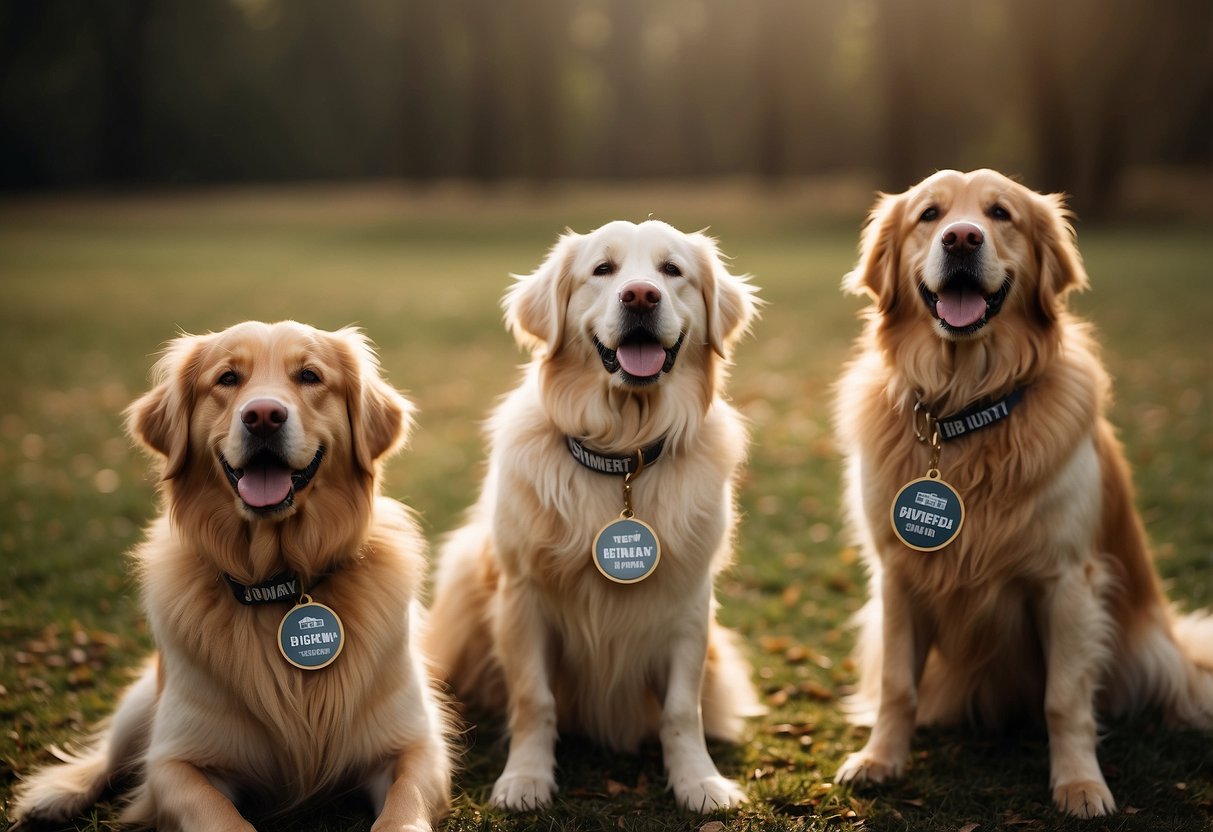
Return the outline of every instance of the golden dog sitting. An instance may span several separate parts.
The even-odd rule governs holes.
[[[1048,733],[1053,801],[1066,813],[1090,818],[1116,808],[1096,759],[1096,711],[1120,714],[1160,705],[1170,717],[1195,726],[1213,726],[1213,618],[1173,615],[1161,591],[1134,502],[1128,465],[1106,417],[1110,385],[1089,326],[1067,311],[1066,296],[1089,283],[1060,197],[1039,195],[992,170],[939,172],[904,193],[880,199],[864,232],[858,266],[845,280],[845,289],[874,299],[855,357],[837,387],[837,432],[847,456],[847,505],[871,574],[871,598],[860,615],[860,688],[850,703],[857,720],[876,720],[867,746],[847,759],[837,775],[841,782],[880,781],[903,773],[915,725],[967,719],[995,727],[1017,714],[1043,712]]]
[[[71,762],[38,771],[19,788],[14,818],[31,824],[63,823],[85,812],[114,782],[132,783],[123,822],[188,830],[252,830],[238,809],[274,813],[347,787],[365,788],[379,817],[373,829],[425,830],[448,810],[451,771],[443,713],[416,645],[422,618],[413,598],[423,576],[425,544],[405,507],[378,494],[381,463],[406,437],[412,406],[381,378],[371,345],[356,331],[323,332],[301,324],[245,322],[218,333],[177,338],[155,366],[156,386],[127,410],[129,433],[161,461],[163,510],[133,554],[145,610],[159,651],[90,748]]]
[[[658,736],[677,803],[696,812],[734,806],[745,800],[740,785],[720,775],[706,749],[705,736],[738,740],[745,716],[761,711],[734,637],[715,622],[714,577],[730,563],[734,521],[734,483],[747,446],[742,420],[721,395],[731,344],[745,331],[756,310],[753,286],[727,271],[712,240],[700,234],[684,234],[664,223],[618,221],[589,233],[564,235],[535,273],[519,278],[505,296],[506,320],[520,342],[534,351],[521,384],[500,403],[489,423],[489,471],[467,524],[452,535],[440,555],[428,648],[436,664],[465,702],[508,711],[509,759],[492,792],[493,804],[512,810],[548,806],[556,786],[554,749],[558,730],[584,734],[612,749],[633,750],[645,737]]]

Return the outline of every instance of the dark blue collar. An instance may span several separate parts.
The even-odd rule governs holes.
[[[994,402],[982,402],[959,413],[937,419],[941,441],[950,441],[993,425],[1009,417],[1014,408],[1022,401],[1026,388],[1019,388],[1007,396]]]
[[[222,573],[234,596],[241,604],[248,605],[283,602],[297,602],[305,593],[300,580],[293,572],[283,572],[270,577],[266,580],[255,584],[247,585],[239,582],[227,573]],[[328,575],[320,575],[315,582],[323,580]]]
[[[665,438],[660,439],[654,443],[626,456],[609,455],[590,450],[580,441],[570,436],[565,438],[568,449],[575,460],[583,466],[595,472],[613,475],[625,475],[633,473],[656,462],[663,450]]]

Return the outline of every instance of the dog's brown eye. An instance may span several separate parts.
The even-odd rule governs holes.
[[[660,271],[667,276],[678,277],[682,276],[682,272],[677,265],[671,262],[667,261],[661,267]]]
[[[599,264],[592,273],[596,276],[603,276],[613,274],[615,270],[615,265],[608,261]]]
[[[310,369],[304,369],[299,374],[299,381],[304,384],[318,384],[322,381],[317,373]]]
[[[217,380],[217,386],[233,387],[239,384],[240,379],[237,373],[229,370],[223,373]]]
[[[1009,221],[1011,217],[1010,213],[1002,205],[995,203],[988,211],[989,216],[994,219],[1004,221]]]
[[[936,220],[939,215],[938,207],[932,206],[924,210],[919,217],[919,222],[930,222]]]

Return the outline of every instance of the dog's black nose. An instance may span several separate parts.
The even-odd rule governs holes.
[[[285,405],[275,399],[269,398],[259,398],[246,402],[241,411],[241,420],[248,432],[259,437],[264,438],[275,432],[287,421],[288,413]]]
[[[619,294],[619,299],[621,303],[632,311],[641,312],[651,311],[662,300],[662,294],[657,285],[648,281],[633,281],[623,287]]]
[[[984,244],[984,234],[981,228],[970,222],[956,222],[944,229],[941,240],[944,249],[948,254],[961,255],[971,254]]]

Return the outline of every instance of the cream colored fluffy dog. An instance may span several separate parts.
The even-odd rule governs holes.
[[[743,802],[740,785],[720,776],[706,749],[705,735],[736,741],[745,716],[761,711],[732,635],[714,622],[713,578],[730,562],[734,520],[734,481],[747,447],[743,424],[720,394],[731,343],[747,328],[756,306],[753,286],[726,271],[713,242],[701,234],[684,234],[664,223],[616,221],[585,235],[566,233],[535,273],[518,278],[504,299],[507,322],[520,342],[535,351],[522,382],[499,404],[490,421],[490,463],[483,491],[465,526],[452,535],[441,555],[431,619],[430,653],[462,699],[490,709],[508,706],[510,756],[491,796],[495,805],[509,809],[545,807],[553,798],[557,729],[585,734],[612,749],[632,750],[647,736],[659,736],[671,785],[679,805],[700,812]],[[623,515],[625,478],[635,518],[651,526],[660,550],[650,541],[605,549],[597,565],[593,551],[599,530]]]
[[[1213,621],[1204,616],[1177,617],[1167,608],[1134,504],[1128,464],[1105,416],[1110,386],[1089,327],[1066,311],[1066,295],[1088,283],[1060,197],[1039,195],[993,171],[940,172],[902,194],[881,198],[863,236],[860,261],[844,285],[875,300],[854,360],[838,385],[837,428],[848,457],[848,505],[871,572],[871,599],[860,616],[860,690],[852,706],[875,723],[866,747],[846,759],[837,776],[842,782],[880,781],[903,773],[916,723],[971,721],[996,726],[1015,714],[1042,714],[1048,731],[1053,799],[1059,810],[1086,818],[1116,809],[1095,756],[1097,708],[1116,715],[1158,705],[1170,717],[1193,726],[1213,727]]]
[[[323,332],[300,324],[247,322],[215,334],[182,337],[172,342],[155,369],[156,386],[127,410],[129,433],[162,461],[164,509],[134,553],[146,612],[159,651],[89,750],[73,761],[38,771],[20,787],[14,817],[29,825],[66,822],[86,811],[109,786],[129,778],[134,790],[122,818],[126,823],[184,830],[252,830],[236,806],[262,811],[284,810],[339,789],[362,786],[379,814],[374,830],[425,830],[448,809],[450,774],[444,718],[415,645],[419,621],[412,598],[424,568],[424,544],[409,513],[398,503],[378,495],[380,462],[404,441],[412,406],[381,379],[371,346],[357,331]],[[314,605],[292,608],[305,594]],[[341,620],[335,625],[318,604]]]

